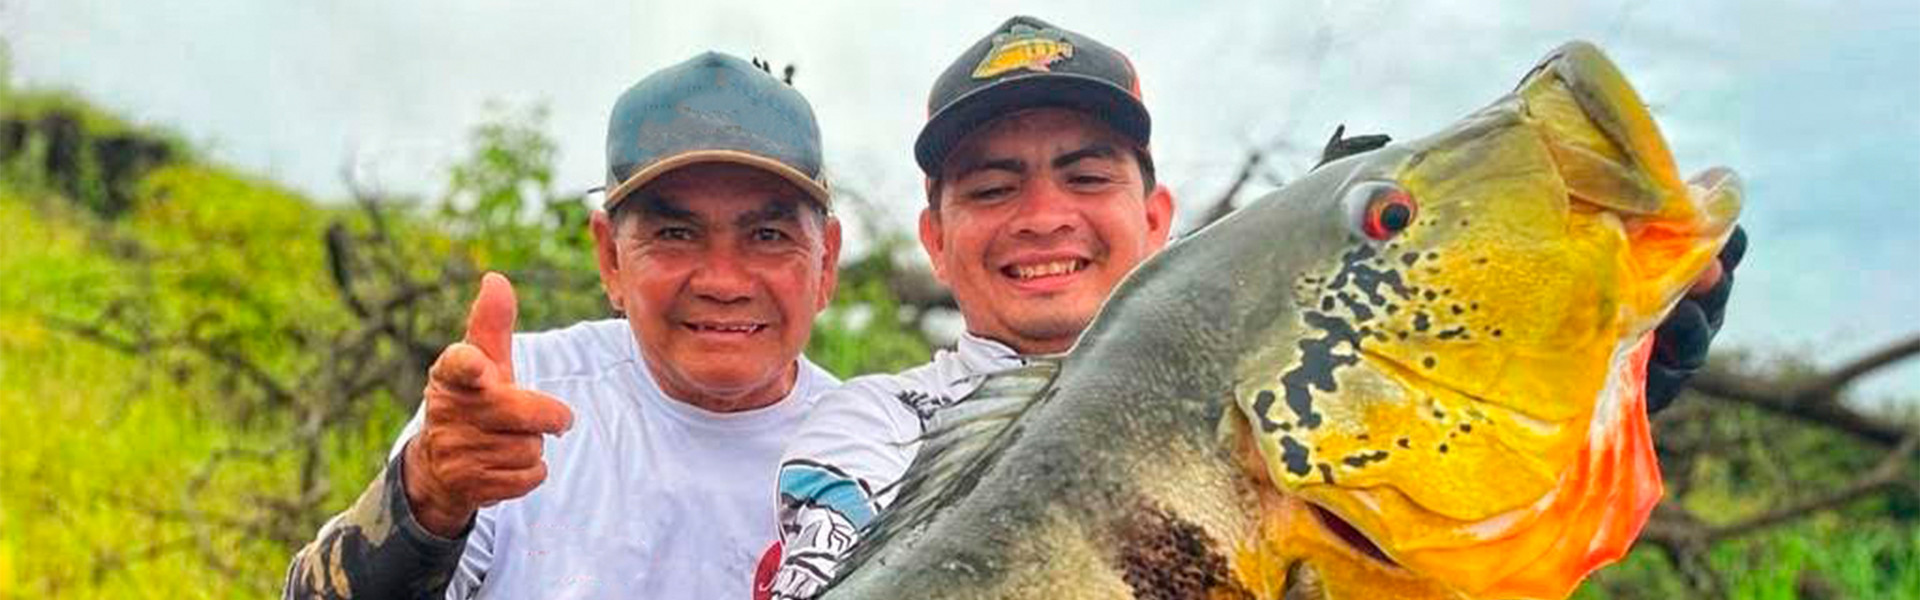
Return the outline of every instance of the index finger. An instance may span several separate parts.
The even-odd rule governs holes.
[[[485,401],[470,414],[471,423],[483,430],[500,433],[531,433],[560,435],[570,429],[573,417],[571,409],[557,398],[538,392],[514,387],[507,386],[487,389]]]

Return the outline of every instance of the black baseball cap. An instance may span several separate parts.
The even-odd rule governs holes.
[[[1146,147],[1150,138],[1151,122],[1142,100],[1137,73],[1125,55],[1095,40],[1029,16],[1016,16],[1005,22],[969,48],[938,77],[929,96],[929,117],[914,145],[915,157],[926,176],[935,177],[944,158],[967,133],[992,119],[1024,108],[1061,107],[1088,112]]]
[[[672,170],[695,163],[718,162],[742,164],[762,169],[788,180],[826,208],[832,207],[828,190],[822,175],[822,155],[819,129],[811,106],[798,91],[747,60],[716,52],[705,52],[677,65],[649,75],[623,93],[612,109],[607,137],[608,193],[603,207],[610,210],[638,188]]]

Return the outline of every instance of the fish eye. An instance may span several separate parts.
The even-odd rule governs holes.
[[[1357,234],[1374,241],[1386,241],[1412,225],[1417,214],[1417,204],[1411,194],[1397,185],[1385,182],[1364,182],[1351,187],[1346,193],[1345,202],[1352,226]]]

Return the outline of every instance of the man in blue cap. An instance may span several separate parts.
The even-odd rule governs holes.
[[[820,137],[811,108],[798,92],[745,60],[708,52],[645,78],[620,97],[609,120],[607,201],[591,218],[602,282],[611,305],[624,316],[541,333],[513,334],[515,307],[511,285],[500,275],[488,273],[473,304],[464,341],[450,345],[432,366],[422,408],[398,438],[386,469],[351,508],[332,519],[293,561],[285,596],[303,598],[496,597],[747,598],[758,552],[776,537],[773,506],[767,502],[779,453],[816,395],[838,382],[801,355],[815,317],[832,298],[840,237],[822,172]]]

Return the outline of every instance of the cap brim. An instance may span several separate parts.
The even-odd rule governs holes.
[[[778,160],[742,151],[714,149],[686,152],[662,159],[635,173],[607,193],[603,208],[609,211],[642,186],[678,168],[701,163],[730,163],[753,167],[778,175],[805,192],[822,207],[830,210],[832,206],[829,191],[823,183],[810,178],[798,170]]]
[[[967,133],[995,118],[1024,109],[1046,107],[1064,107],[1088,112],[1144,146],[1149,142],[1151,130],[1150,118],[1143,104],[1129,92],[1108,81],[1090,76],[1071,73],[1045,72],[1004,80],[973,91],[957,99],[929,118],[915,142],[915,158],[926,175],[935,176],[946,156]]]

